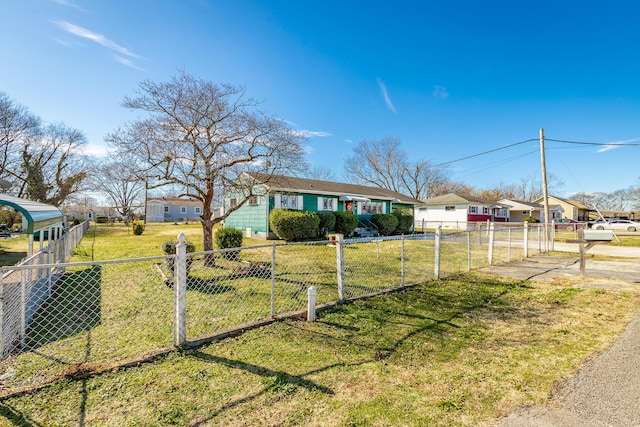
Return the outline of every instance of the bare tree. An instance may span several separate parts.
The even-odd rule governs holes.
[[[107,160],[98,166],[93,177],[93,188],[104,193],[108,198],[118,214],[124,217],[126,223],[134,217],[134,208],[143,204],[144,193],[145,189],[145,178],[138,173],[136,166],[119,158]]]
[[[60,123],[46,126],[40,135],[27,141],[22,145],[20,170],[10,172],[19,184],[18,196],[24,195],[33,200],[58,206],[62,205],[69,196],[80,190],[83,181],[87,175],[85,168],[86,158],[81,155],[79,150],[86,142],[86,138],[82,132]]]
[[[354,155],[346,159],[345,166],[345,176],[349,181],[365,185],[370,185],[393,190],[399,192],[408,194],[417,199],[423,199],[434,196],[433,189],[444,183],[449,179],[445,168],[434,166],[430,161],[424,160],[412,161],[400,147],[400,139],[392,137],[386,137],[380,140],[363,140],[353,149]]]
[[[29,112],[26,108],[16,103],[5,93],[0,91],[0,178],[15,180],[16,171],[20,169],[20,154],[24,145],[27,140],[33,140],[40,132],[41,120]]]
[[[180,196],[187,196],[203,202],[202,218],[204,250],[213,249],[213,226],[241,206],[261,188],[242,173],[247,172],[261,172],[267,181],[272,174],[303,170],[305,166],[303,145],[304,137],[292,131],[284,121],[257,110],[257,101],[247,98],[243,87],[227,84],[215,84],[181,72],[166,82],[157,83],[146,80],[140,83],[136,97],[125,97],[123,107],[148,113],[148,117],[129,123],[105,138],[120,156],[130,156],[141,172],[154,182],[149,188],[172,184],[185,190]],[[226,210],[222,217],[214,218],[212,204],[216,197],[232,192],[237,198],[238,204]]]
[[[331,169],[327,167],[317,166],[313,166],[304,171],[302,175],[307,178],[320,180],[327,181],[336,181],[336,176],[335,172]]]

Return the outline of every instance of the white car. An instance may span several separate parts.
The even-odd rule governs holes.
[[[622,230],[626,231],[633,232],[640,230],[640,222],[628,220],[616,219],[618,220],[610,220],[607,222],[595,223],[592,228],[598,230]]]

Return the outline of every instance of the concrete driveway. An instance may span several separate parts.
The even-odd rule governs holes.
[[[497,421],[498,427],[602,427],[606,426],[629,427],[640,427],[640,313],[634,319],[610,349],[586,363],[576,375],[558,386],[547,405],[519,409],[507,417]],[[616,290],[628,290],[640,292],[640,248],[632,248],[598,245],[590,249],[587,253],[620,258],[602,260],[586,259],[586,273],[584,279],[580,276],[577,244],[556,243],[554,250],[570,252],[564,255],[542,255],[529,258],[523,261],[483,268],[486,273],[526,280],[541,281],[552,281],[558,278],[575,278],[575,286]]]

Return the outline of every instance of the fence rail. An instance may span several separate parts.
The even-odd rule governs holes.
[[[308,289],[315,290],[316,304],[333,303],[375,294],[492,264],[525,258],[530,251],[543,251],[540,228],[535,226],[504,227],[492,223],[489,227],[451,233],[435,232],[393,237],[348,239],[291,244],[281,243],[186,254],[185,244],[178,244],[176,255],[137,259],[71,263],[32,263],[0,268],[0,322],[2,326],[2,358],[0,370],[5,385],[18,386],[63,374],[68,367],[86,364],[101,366],[138,358],[162,348],[187,345],[251,324],[291,315],[301,315],[308,310]]]

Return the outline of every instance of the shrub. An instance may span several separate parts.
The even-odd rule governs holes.
[[[72,225],[75,226],[80,224],[81,222],[81,221],[78,217],[74,217],[73,222],[72,220]]]
[[[135,235],[140,235],[143,233],[144,229],[144,223],[142,222],[136,221],[132,223],[132,228],[134,236]]]
[[[214,239],[215,244],[218,249],[238,248],[242,246],[243,236],[242,231],[234,228],[223,228],[219,229],[215,232]],[[239,251],[229,251],[227,252],[223,252],[223,255],[226,259],[236,261],[239,259]]]
[[[397,217],[393,214],[373,214],[370,220],[376,227],[378,231],[381,235],[386,236],[391,234],[395,231],[397,227],[399,222]]]
[[[414,218],[410,210],[403,209],[393,210],[393,214],[394,214],[398,220],[398,225],[395,231],[400,234],[406,234],[412,230],[414,223]]]
[[[300,241],[317,237],[320,221],[320,217],[315,213],[303,211],[293,211],[278,209],[274,209],[270,215],[270,226],[278,237],[287,241]]]
[[[354,231],[357,226],[358,222],[356,215],[351,212],[335,212],[336,221],[335,226],[335,232],[347,236],[351,235]]]
[[[332,212],[318,212],[318,216],[320,220],[319,225],[319,236],[322,237],[326,236],[328,233],[333,231],[335,226],[336,220],[336,215]]]
[[[179,242],[176,240],[172,240],[170,241],[166,241],[161,244],[161,248],[164,253],[168,255],[176,255],[176,247]],[[165,260],[165,265],[172,273],[174,270],[174,258],[170,258]],[[185,241],[186,249],[187,253],[195,252],[195,245],[189,241]],[[190,256],[186,261],[187,267],[187,274],[189,270],[193,260]]]
[[[532,217],[528,217],[523,219],[523,222],[532,223],[538,223],[540,222],[539,219]]]
[[[8,209],[0,209],[0,223],[6,224],[9,229],[13,228],[14,224],[20,224],[22,215],[21,213],[15,210],[7,208]]]
[[[108,217],[106,216],[96,216],[95,221],[96,223],[105,224],[103,223],[108,223]]]

